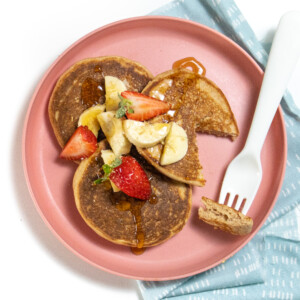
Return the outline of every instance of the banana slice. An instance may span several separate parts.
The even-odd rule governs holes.
[[[105,111],[105,105],[95,105],[85,110],[80,116],[78,122],[78,126],[86,126],[93,132],[96,137],[98,136],[98,132],[100,128],[100,125],[97,119],[97,115]]]
[[[119,79],[115,77],[111,76],[105,76],[105,87],[106,95],[105,93],[106,101],[106,110],[109,111],[114,111],[118,109],[118,105],[120,101],[119,94],[127,89],[124,83]]]
[[[166,137],[168,133],[170,128],[170,124],[164,123],[155,123],[151,124],[149,123],[132,120],[123,120],[123,126],[124,132],[129,141],[137,147],[146,148],[152,147],[162,141]]]
[[[171,122],[171,127],[169,132],[165,140],[164,148],[161,157],[160,164],[163,165],[168,165],[176,162],[180,160],[186,155],[188,148],[188,138],[186,133],[184,129],[180,126],[174,122]]]
[[[101,150],[101,156],[105,164],[111,165],[110,164],[114,161],[116,157],[112,150]],[[112,188],[114,192],[119,192],[120,190],[113,182],[109,180],[111,184]]]
[[[160,159],[162,152],[163,148],[163,144],[161,143],[158,144],[152,147],[147,148],[147,151],[151,157],[157,161],[160,161]]]
[[[118,156],[129,153],[131,148],[131,144],[126,137],[123,131],[123,129],[122,120],[120,119],[115,118],[115,113],[111,111],[107,112],[104,112],[98,115],[97,118],[100,124],[101,128],[107,139],[115,155]]]

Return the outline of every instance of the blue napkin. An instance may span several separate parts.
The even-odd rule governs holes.
[[[287,92],[281,102],[284,114],[288,143],[288,154],[285,179],[278,199],[273,210],[257,235],[241,250],[231,258],[216,267],[197,275],[182,279],[162,282],[138,281],[141,292],[145,300],[166,299],[252,299],[300,299],[300,188],[300,110],[294,103],[291,95]],[[176,0],[153,12],[154,15],[165,15],[179,17],[195,21],[210,27],[224,34],[233,40],[246,50],[258,63],[264,69],[269,54],[258,40],[233,0]]]

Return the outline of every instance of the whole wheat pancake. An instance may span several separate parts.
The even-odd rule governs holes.
[[[73,181],[73,187],[76,205],[79,212],[87,224],[98,234],[102,237],[114,243],[134,247],[147,247],[156,245],[165,241],[181,230],[187,221],[190,214],[191,204],[191,186],[174,181],[158,172],[150,165],[133,149],[131,155],[135,157],[143,167],[151,183],[152,195],[151,199],[146,201],[134,199],[121,192],[116,193],[112,191],[110,183],[106,182],[97,185],[93,185],[94,180],[101,176],[103,161],[101,157],[101,150],[107,148],[109,144],[105,141],[101,141],[98,149],[91,157],[81,162],[75,174]]]
[[[196,131],[198,131],[219,136],[228,136],[235,138],[238,134],[238,128],[233,114],[226,98],[220,89],[211,81],[205,77],[185,69],[175,69],[163,73],[155,77],[145,88],[142,93],[171,103],[175,113],[173,117],[168,115],[160,116],[150,122],[168,122],[173,121],[184,128],[188,137],[188,151],[183,159],[175,163],[169,165],[163,166],[159,164],[161,152],[164,146],[160,145],[150,148],[144,149],[138,148],[139,153],[150,163],[161,172],[167,176],[179,181],[194,185],[203,186],[205,183],[202,173],[202,167],[199,161],[198,152],[198,148],[196,142]]]
[[[205,197],[202,197],[202,202],[204,206],[199,207],[198,212],[199,219],[210,225],[212,225],[215,229],[219,229],[230,233],[236,235],[243,235],[248,234],[252,231],[253,225],[253,221],[250,217],[245,215],[238,211],[226,205],[221,204]]]
[[[194,118],[196,131],[199,132],[221,136],[227,136],[235,139],[239,134],[238,126],[233,113],[227,99],[221,89],[213,82],[204,76],[192,72],[186,69],[180,68],[173,70],[167,71],[158,75],[144,88],[143,93],[151,96],[171,103],[175,109],[182,107],[190,110],[189,113],[190,118]]]
[[[65,145],[77,127],[79,117],[84,110],[96,104],[101,104],[105,102],[105,93],[104,76],[113,76],[118,78],[123,81],[128,90],[136,91],[140,92],[153,77],[151,73],[143,66],[139,63],[123,57],[113,56],[105,56],[103,57],[90,58],[79,61],[72,66],[60,77],[55,86],[51,96],[48,109],[50,121],[57,139],[61,147]]]

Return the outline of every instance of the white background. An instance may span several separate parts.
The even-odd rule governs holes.
[[[23,174],[21,154],[21,143],[23,122],[30,99],[35,87],[51,63],[70,45],[84,35],[101,26],[124,18],[145,15],[164,4],[170,0],[106,0],[74,0],[70,1],[58,0],[47,1],[27,0],[25,1],[2,1],[0,23],[1,41],[0,52],[1,56],[0,69],[1,112],[0,116],[1,130],[1,200],[0,225],[1,231],[0,260],[0,299],[73,299],[142,299],[135,281],[109,274],[93,267],[80,259],[63,246],[48,229],[38,214],[30,197]],[[280,16],[285,12],[292,9],[300,10],[300,0],[271,1],[267,0],[235,0],[260,40],[263,39],[270,40],[273,34]],[[296,71],[290,83],[290,89],[296,100],[300,104],[300,67],[298,62]]]

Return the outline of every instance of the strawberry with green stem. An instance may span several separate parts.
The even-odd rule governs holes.
[[[116,117],[121,118],[125,116],[129,119],[140,121],[148,120],[162,114],[166,113],[171,107],[169,103],[150,97],[140,93],[129,91],[124,91],[119,96],[121,100],[119,104],[119,109],[117,110]]]
[[[149,199],[151,195],[151,186],[148,178],[145,172],[141,166],[135,158],[131,156],[123,156],[120,158],[116,158],[111,165],[104,164],[103,166],[104,176],[94,181],[94,184],[99,184],[109,179],[123,192],[129,196],[132,197],[143,200]]]

